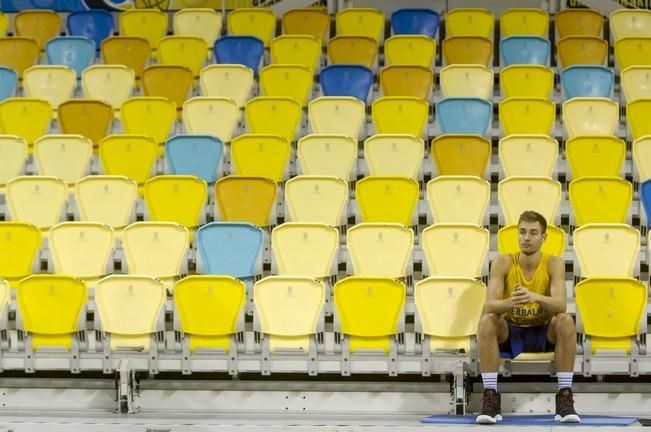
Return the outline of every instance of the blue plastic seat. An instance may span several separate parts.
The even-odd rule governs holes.
[[[114,21],[111,13],[105,10],[94,9],[92,10],[74,12],[67,16],[67,30],[69,35],[74,36],[81,36],[86,37],[94,41],[96,49],[99,50],[102,41],[112,35],[114,30]]]
[[[95,43],[91,40],[85,37],[79,36],[64,36],[54,38],[48,41],[46,48],[46,54],[48,63],[52,65],[65,65],[75,70],[79,79],[83,70],[92,65],[95,58]]]
[[[561,73],[561,83],[565,99],[569,99],[575,97],[610,97],[614,84],[614,72],[610,69],[606,67],[594,65],[578,65],[563,69]]]
[[[360,65],[339,65],[331,65],[322,69],[320,75],[320,81],[324,96],[347,96],[354,97],[366,103],[373,81],[373,72],[367,67]]]
[[[442,134],[473,134],[486,135],[490,127],[492,118],[492,104],[484,99],[476,98],[446,98],[437,103],[436,110],[437,123]]]
[[[212,222],[199,228],[197,241],[199,253],[203,266],[202,274],[229,275],[242,279],[256,276],[256,265],[263,246],[263,230],[255,225],[243,222]]]
[[[18,76],[16,72],[12,69],[4,66],[0,66],[0,101],[1,101],[10,97],[14,97],[17,89],[18,83]]]
[[[222,160],[224,143],[213,135],[176,135],[167,140],[165,147],[165,153],[169,168],[170,174],[187,175],[192,175],[200,178],[204,180],[208,183],[214,183],[217,178],[217,170]]]
[[[264,44],[262,40],[252,36],[223,36],[216,41],[213,48],[215,57],[217,63],[226,64],[241,64],[246,66],[253,70],[257,76],[264,52]]]
[[[391,16],[391,25],[394,34],[409,34],[424,35],[434,39],[440,23],[440,18],[439,14],[432,10],[415,8],[403,8],[395,11]]]
[[[503,61],[503,66],[507,66],[517,64],[532,64],[547,65],[550,56],[551,46],[550,41],[542,37],[532,36],[513,36],[503,39],[500,43],[500,49]]]
[[[643,182],[640,186],[640,199],[643,205],[645,213],[647,217],[647,226],[651,227],[651,179],[650,179]]]

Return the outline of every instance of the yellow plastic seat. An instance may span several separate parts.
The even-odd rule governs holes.
[[[570,139],[566,143],[566,156],[573,178],[577,178],[593,176],[619,176],[623,165],[626,153],[626,143],[621,139],[611,136],[600,136],[588,135],[586,136],[576,136]]]
[[[499,230],[497,236],[497,242],[498,252],[503,255],[516,253],[520,251],[519,238],[519,229],[517,224],[512,224],[504,227]],[[556,256],[562,257],[565,251],[566,243],[566,236],[564,231],[560,228],[548,223],[546,233],[547,237],[543,243],[541,248],[542,252]]]
[[[550,68],[540,65],[511,65],[500,70],[500,83],[502,94],[505,98],[540,98],[549,99],[552,93],[554,82],[554,73]]]
[[[633,189],[631,183],[619,177],[582,177],[571,182],[569,186],[569,198],[576,220],[576,227],[591,223],[625,223],[628,211],[632,203]]]
[[[34,141],[48,132],[50,124],[53,119],[53,111],[51,105],[44,99],[26,98],[10,98],[6,99],[0,103],[0,129],[3,134],[17,135],[23,138],[28,142],[30,149]]]
[[[367,350],[379,350],[386,354],[389,353],[397,335],[399,322],[406,299],[406,287],[402,282],[389,278],[373,278],[361,276],[352,276],[339,281],[334,288],[334,299],[338,318],[341,324],[341,331],[349,341],[349,348],[351,353],[360,352]]]
[[[191,70],[183,66],[173,65],[154,65],[148,67],[143,70],[142,79],[143,95],[147,97],[160,97],[175,103],[176,109],[180,110],[188,95],[192,93],[192,89],[194,80]]]
[[[222,275],[191,275],[180,280],[175,284],[174,293],[174,301],[175,309],[178,314],[180,327],[184,338],[189,338],[189,351],[193,353],[202,349],[216,350],[220,349],[227,353],[237,349],[237,344],[233,339],[234,335],[241,330],[238,326],[246,299],[246,286],[242,281],[230,276]]]
[[[4,13],[0,13],[0,37],[3,37],[8,33],[10,25],[10,20],[8,15]]]
[[[125,133],[130,134],[142,134],[152,137],[160,146],[166,141],[172,130],[176,117],[176,105],[174,102],[162,97],[133,97],[124,102],[120,109],[121,120]]]
[[[446,65],[459,64],[476,64],[486,66],[490,64],[492,58],[493,48],[493,44],[491,40],[485,37],[473,36],[454,36],[443,39],[442,48]]]
[[[328,277],[333,274],[333,264],[338,251],[339,243],[339,231],[334,227],[325,224],[315,223],[287,222],[273,229],[271,240],[273,252],[279,275],[298,275],[307,276],[317,279]]]
[[[608,98],[573,98],[564,102],[562,106],[563,122],[566,127],[569,138],[586,135],[614,135],[618,125],[619,119],[619,107],[617,103]]]
[[[336,21],[337,35],[350,36],[362,36],[371,38],[377,41],[381,40],[384,34],[385,18],[384,13],[378,9],[368,8],[348,8],[339,11],[336,16]]]
[[[592,36],[567,36],[559,40],[557,46],[559,65],[564,68],[575,65],[603,65],[607,59],[608,51],[608,42],[600,37]]]
[[[374,125],[377,133],[406,134],[410,134],[418,137],[422,136],[427,124],[429,115],[429,106],[427,102],[413,97],[396,97],[386,96],[377,99],[373,102],[371,112]]]
[[[199,37],[204,40],[208,48],[212,49],[215,41],[221,33],[222,27],[222,14],[210,8],[183,8],[174,13],[173,22],[174,34],[182,36],[194,36]]]
[[[631,134],[634,140],[651,134],[651,128],[648,119],[651,114],[651,98],[645,98],[643,99],[639,99],[633,102],[629,102],[626,107],[626,118],[629,129],[630,127]]]
[[[641,320],[646,319],[647,293],[647,286],[634,278],[589,278],[578,283],[575,288],[577,311],[580,314],[584,332],[593,355],[603,351],[623,351],[627,354],[631,352],[633,342],[639,334]]]
[[[579,264],[580,274],[582,278],[601,277],[633,277],[634,268],[637,263],[640,250],[640,232],[631,226],[623,224],[586,224],[576,229],[573,233],[573,241],[575,254]]]
[[[340,134],[357,140],[363,130],[364,124],[366,118],[365,103],[353,97],[320,97],[310,101],[308,108],[308,115],[310,126],[314,133],[321,134]]]
[[[265,177],[271,179],[276,182],[280,182],[283,180],[286,167],[289,161],[290,153],[290,143],[284,138],[277,135],[255,134],[243,134],[235,138],[231,143],[231,159],[234,166],[234,174],[238,175],[260,177]]]
[[[478,277],[483,275],[485,261],[489,246],[489,233],[487,229],[471,224],[447,224],[437,223],[426,228],[422,234],[422,244],[429,269],[429,274],[435,276]]]
[[[232,99],[236,102],[239,108],[243,108],[248,100],[252,90],[254,81],[254,75],[251,69],[242,65],[225,65],[210,65],[205,67],[201,70],[200,77],[201,94],[204,96],[219,97],[224,97]]]
[[[615,41],[615,55],[620,71],[633,66],[647,66],[651,65],[651,60],[648,59],[651,54],[651,34],[644,37],[628,37]]]
[[[11,292],[9,284],[6,280],[0,278],[0,310],[4,313],[2,314],[7,314],[9,309],[9,305],[11,297]]]
[[[357,140],[351,137],[343,135],[327,134],[309,134],[298,140],[298,158],[300,165],[302,174],[308,175],[333,176],[347,181],[350,179],[354,164],[357,162]]]
[[[499,117],[503,132],[505,136],[513,134],[534,134],[551,135],[555,120],[556,112],[554,102],[545,99],[537,98],[508,98],[499,103]]]
[[[640,99],[651,98],[651,66],[632,66],[620,71],[621,81],[621,86],[627,102],[630,103]]]
[[[228,35],[247,35],[254,36],[263,41],[265,47],[269,47],[271,40],[275,37],[276,23],[276,16],[270,9],[262,8],[237,8],[230,12],[227,16]]]
[[[515,176],[525,176],[529,175],[538,176],[551,177],[558,159],[559,145],[555,139],[545,135],[519,135],[515,134],[500,139],[498,149],[500,164],[506,177]]]
[[[110,347],[111,351],[133,350],[137,352],[149,352],[155,343],[155,333],[160,330],[157,324],[160,314],[164,313],[166,296],[163,283],[151,276],[137,275],[110,275],[100,280],[97,284],[95,290],[95,301],[101,322],[101,330],[106,338],[107,333],[110,337]],[[104,343],[108,343],[105,339]]]
[[[289,220],[293,222],[312,223],[321,223],[340,227],[348,199],[348,184],[340,178],[321,176],[301,175],[288,180],[285,184],[285,197],[289,213]]]
[[[555,22],[556,28],[561,38],[568,36],[587,36],[602,37],[603,21],[603,16],[597,11],[590,9],[571,9],[567,8],[560,11],[555,15]]]
[[[475,337],[486,299],[486,285],[472,278],[435,276],[419,281],[414,287],[414,299],[422,332],[426,336],[423,342],[425,346],[429,345],[429,352],[433,353],[438,350],[461,350],[467,353],[471,352],[471,340]],[[458,318],[463,315],[463,319]]]
[[[54,261],[55,273],[68,274],[87,282],[99,279],[107,273],[107,266],[114,247],[114,233],[112,228],[99,222],[63,222],[51,227],[49,234],[49,245]]]
[[[95,65],[85,69],[82,75],[82,84],[85,97],[101,100],[111,105],[115,111],[120,109],[122,104],[130,97],[134,89],[136,76],[133,70],[123,65]]]
[[[290,98],[282,97],[257,97],[247,102],[245,109],[245,117],[250,133],[270,134],[274,134],[282,136],[292,143],[295,139],[296,134],[302,115],[301,104]]]
[[[58,109],[59,105],[68,99],[72,98],[77,83],[75,70],[65,66],[33,66],[25,71],[23,77],[23,85],[26,97],[37,98],[45,100],[49,102],[53,109]]]
[[[319,67],[321,55],[321,39],[305,34],[298,35],[285,35],[274,38],[271,42],[270,51],[271,59],[274,64],[291,65],[300,65],[306,67],[313,74]]]
[[[643,136],[635,140],[632,145],[632,154],[635,168],[638,174],[639,181],[643,182],[651,178],[651,137],[647,136]]]
[[[483,225],[484,217],[490,198],[490,183],[484,178],[468,176],[438,176],[428,182],[426,194],[428,203],[435,223],[466,223],[478,225]]]
[[[490,159],[491,151],[491,142],[479,135],[463,134],[443,134],[432,140],[431,144],[432,152],[432,158],[438,175],[454,175],[483,177],[486,171],[487,165]]]
[[[268,340],[263,340],[264,345],[268,344],[269,352],[292,351],[302,354],[309,354],[311,344],[315,350],[317,327],[325,301],[325,287],[323,283],[312,278],[303,276],[269,276],[255,283],[254,290],[254,300],[261,331]]]
[[[264,67],[260,72],[260,85],[264,96],[273,97],[287,97],[292,99],[302,106],[306,106],[312,90],[313,80],[313,72],[305,66],[289,64],[275,64]]]
[[[124,36],[113,36],[104,40],[101,45],[101,54],[104,65],[122,65],[130,69],[134,72],[136,78],[140,79],[143,71],[152,55],[152,47],[157,46],[151,44],[145,37]]]
[[[120,35],[125,36],[140,37],[147,40],[152,50],[152,56],[156,57],[157,48],[159,40],[166,35],[168,26],[168,17],[166,13],[157,9],[133,9],[126,10],[119,15],[118,19]]]
[[[329,36],[330,16],[324,9],[312,7],[300,8],[289,10],[283,14],[281,21],[283,33],[289,35],[308,35],[325,42]]]
[[[518,36],[526,35],[535,36],[539,36],[544,38],[548,37],[549,18],[548,14],[544,10],[536,8],[510,8],[501,13],[499,21],[501,37]]]
[[[412,251],[414,244],[414,234],[411,228],[395,223],[362,223],[349,228],[347,232],[347,242],[348,252],[352,262],[353,274],[358,276],[396,278],[404,277],[408,274],[407,267],[410,263]]]
[[[406,177],[417,179],[420,171],[424,156],[424,144],[421,139],[411,135],[397,134],[377,134],[366,139],[364,143],[364,156],[368,164],[370,175],[377,176],[397,176]]]
[[[34,156],[36,163],[36,171],[38,175],[58,177],[68,184],[73,184],[87,174],[93,154],[93,144],[89,139],[80,135],[46,135],[34,141]]]
[[[366,67],[373,69],[375,65],[378,54],[378,41],[372,38],[363,36],[337,36],[329,40],[327,48],[329,58],[331,64],[360,64]]]
[[[183,66],[189,69],[192,73],[192,77],[198,77],[208,54],[208,45],[204,39],[198,36],[183,36],[176,35],[163,37],[158,44],[159,57],[161,65],[170,65]]]
[[[623,8],[611,12],[609,18],[609,24],[614,42],[626,37],[632,37],[647,36],[651,34],[651,11],[644,9],[629,9]]]
[[[12,220],[30,223],[45,231],[59,222],[68,198],[68,191],[65,183],[58,178],[41,176],[19,176],[8,182],[6,188],[6,198]]]
[[[6,222],[4,221],[0,223],[0,277],[6,280],[12,287],[18,281],[32,274],[33,266],[42,244],[42,236],[40,230],[35,226],[25,222]]]
[[[238,124],[242,117],[240,109],[234,100],[226,97],[194,97],[186,101],[183,105],[183,123],[187,133],[196,134],[207,134],[215,136],[225,143],[230,142],[235,131],[237,130]]]
[[[6,66],[16,71],[20,79],[23,75],[24,71],[36,64],[39,58],[39,46],[35,39],[30,38],[13,36],[15,37],[0,37],[0,65]]]
[[[138,196],[138,190],[137,183],[132,179],[122,176],[105,176],[95,175],[85,177],[77,182],[75,189],[75,197],[80,213],[80,220],[88,222],[95,222],[107,225],[117,230],[122,228],[129,224],[130,217]]]
[[[193,176],[181,175],[161,175],[149,179],[144,186],[144,197],[151,221],[159,221],[173,222],[192,230],[199,226],[202,214],[204,214],[208,195],[207,183],[202,179]]]
[[[431,68],[434,63],[437,51],[437,44],[435,40],[423,35],[394,35],[386,40],[384,44],[385,62],[386,65],[413,65]]]
[[[14,135],[0,135],[0,185],[3,185],[13,178],[19,176],[22,172],[28,157],[28,146],[26,141],[21,137]]]
[[[98,142],[109,133],[113,124],[114,114],[113,108],[107,103],[99,100],[89,99],[71,99],[64,102],[59,106],[58,113],[58,118],[61,132],[65,134],[78,134],[89,138],[95,147],[100,143]]]
[[[411,226],[413,217],[416,209],[419,197],[419,187],[418,182],[412,179],[403,177],[370,176],[358,181],[356,185],[355,197],[360,210],[361,222],[372,222],[397,223],[407,226]]]
[[[262,227],[270,225],[270,217],[276,198],[277,187],[275,182],[270,179],[259,177],[233,176],[227,176],[219,179],[215,186],[216,200],[219,212],[219,220],[230,221],[249,222]]]
[[[446,26],[446,31],[448,36],[477,36],[487,38],[492,38],[495,18],[492,12],[486,9],[476,8],[456,8],[449,11],[445,16]]]
[[[560,203],[561,197],[561,187],[560,183],[549,178],[528,176],[518,177],[513,176],[503,180],[498,185],[498,200],[504,216],[505,221],[505,225],[516,224],[520,216],[524,211],[531,210],[535,211],[541,214],[551,225],[555,220]]]
[[[18,309],[22,322],[22,329],[29,334],[25,341],[28,350],[37,352],[43,348],[61,348],[71,352],[76,341],[76,333],[81,330],[78,324],[82,316],[87,300],[87,289],[85,283],[78,279],[67,275],[43,275],[31,275],[20,281],[16,287],[16,296]]]
[[[413,97],[428,101],[433,87],[434,75],[431,69],[423,66],[399,65],[393,65],[383,68],[380,72],[380,86],[384,96]]]
[[[37,41],[40,50],[43,51],[47,42],[60,34],[61,22],[61,18],[55,11],[49,10],[22,10],[15,15],[14,20],[14,27],[17,36],[31,38]]]
[[[134,180],[141,187],[152,176],[152,172],[159,152],[157,143],[150,137],[145,135],[127,134],[114,134],[106,137],[100,141],[98,153],[100,161],[102,166],[103,174],[115,176],[124,176]]]
[[[466,65],[458,64],[444,67],[440,72],[440,83],[442,92],[444,97],[476,97],[489,100],[492,98],[493,90],[493,72],[490,68],[480,65]]]

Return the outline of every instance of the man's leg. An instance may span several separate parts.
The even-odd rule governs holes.
[[[573,373],[576,351],[576,330],[574,321],[570,315],[565,313],[561,313],[554,316],[550,323],[547,334],[547,339],[551,342],[555,344],[555,363],[559,386],[559,390],[556,396],[556,418],[562,422],[579,422],[580,418],[574,409],[572,389],[571,391]]]
[[[499,365],[499,344],[507,340],[509,332],[508,326],[503,318],[496,314],[491,313],[483,315],[479,323],[478,336],[478,349],[484,391],[481,411],[475,422],[482,424],[494,424],[501,419],[501,401],[499,393],[497,391],[497,373]]]

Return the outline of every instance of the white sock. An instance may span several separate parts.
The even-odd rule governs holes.
[[[557,372],[558,386],[559,390],[565,388],[572,388],[573,372]]]
[[[481,373],[484,389],[490,389],[498,391],[497,390],[497,379],[498,373],[496,372],[488,372],[486,373]]]

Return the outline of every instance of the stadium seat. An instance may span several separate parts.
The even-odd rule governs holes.
[[[517,224],[512,224],[504,227],[499,230],[497,236],[497,249],[500,254],[511,254],[520,252],[519,237],[519,228]],[[546,233],[547,237],[541,247],[542,252],[556,256],[562,257],[565,251],[566,243],[566,234],[562,229],[548,223]]]
[[[3,37],[8,33],[10,25],[10,20],[8,15],[4,13],[0,13],[0,37]]]
[[[556,28],[561,38],[568,36],[587,36],[602,37],[603,23],[604,19],[600,12],[590,9],[571,9],[567,8],[560,11],[555,14],[555,22]]]
[[[495,18],[492,12],[486,9],[476,8],[456,8],[448,11],[445,17],[446,27],[446,33],[448,37],[461,36],[475,36],[489,38],[493,37],[493,31]]]
[[[177,65],[153,65],[147,67],[143,70],[142,79],[143,95],[147,97],[159,97],[164,98],[174,103],[179,111],[192,91],[194,80],[192,72],[188,67]]]
[[[276,200],[277,186],[273,180],[260,177],[226,176],[217,181],[215,187],[216,200],[219,213],[219,220],[230,221],[248,222],[262,227],[269,226],[271,213]]]
[[[499,103],[499,116],[504,136],[515,134],[536,134],[551,135],[554,126],[555,118],[555,106],[554,102],[540,98],[508,98]]]
[[[651,137],[644,136],[635,140],[632,145],[632,158],[634,163],[635,171],[638,173],[637,177],[641,183],[651,178]]]
[[[554,72],[550,69],[544,66],[536,65],[512,65],[500,70],[500,84],[502,95],[506,98],[539,98],[550,99],[554,85]]]
[[[607,59],[608,49],[608,42],[596,36],[568,36],[559,40],[557,44],[557,49],[559,64],[562,68],[578,65],[603,65]]]
[[[444,98],[457,97],[465,97],[480,98],[490,100],[493,94],[493,83],[494,75],[492,69],[481,65],[449,65],[440,70],[440,84],[443,96]]]
[[[274,14],[270,9],[264,8],[236,8],[227,15],[227,26],[228,34],[240,36],[244,35],[249,36],[253,36],[261,40],[264,44],[265,48],[269,47],[271,40],[275,37],[276,23],[276,18]]]
[[[489,247],[489,231],[482,227],[471,224],[451,224],[437,223],[426,228],[422,234],[422,243],[429,270],[429,275],[433,276],[462,277],[482,277],[486,271],[485,262]]]
[[[133,97],[124,102],[120,108],[120,114],[121,120],[125,133],[130,134],[143,134],[151,137],[160,145],[164,144],[173,129],[176,116],[176,105],[174,102],[162,97]]]
[[[34,156],[36,167],[36,174],[44,176],[50,176],[60,178],[70,186],[86,175],[89,170],[92,156],[93,156],[93,143],[86,137],[79,135],[50,134],[40,137],[34,143]]]
[[[355,138],[343,135],[315,134],[310,134],[299,139],[297,144],[298,148],[297,152],[302,174],[308,175],[331,176],[343,179],[345,181],[349,181],[354,166],[357,162],[357,141]]]
[[[610,176],[615,177],[620,176],[623,166],[626,154],[626,145],[625,141],[613,136],[591,135],[578,135],[566,141],[566,158],[573,178],[577,178],[595,176]]]
[[[209,8],[183,8],[174,13],[173,20],[174,35],[185,36],[194,36],[202,38],[210,51],[213,47],[216,39],[220,36],[222,28],[222,14],[213,9]]]
[[[397,223],[361,223],[348,228],[346,240],[348,251],[352,264],[352,275],[371,277],[401,278],[411,273],[408,267],[411,260],[412,250],[414,246],[414,233],[411,228]]]
[[[324,10],[319,8],[309,7],[307,8],[291,9],[283,14],[281,21],[283,33],[289,35],[309,35],[325,43],[329,37],[330,19],[330,15]]]
[[[569,188],[569,199],[576,221],[576,227],[591,223],[625,223],[632,199],[633,193],[633,188],[631,183],[619,177],[584,177],[571,181]]]
[[[565,101],[562,106],[563,122],[566,128],[569,138],[585,135],[615,135],[619,120],[619,107],[617,103],[608,98],[577,98]]]
[[[290,142],[285,138],[278,135],[262,134],[252,134],[248,133],[237,136],[231,143],[230,148],[230,155],[233,168],[233,174],[238,175],[268,178],[276,182],[280,182],[284,179],[284,175],[290,158],[291,149]]]
[[[59,104],[58,115],[59,125],[62,133],[67,134],[78,134],[89,138],[96,148],[100,140],[110,133],[114,118],[114,112],[112,106],[107,103],[100,100],[90,99],[72,99]]]
[[[546,177],[537,177],[529,176],[517,177],[513,176],[503,180],[498,185],[498,199],[505,221],[504,225],[517,224],[518,219],[523,212],[528,210],[532,210],[541,214],[549,224],[553,224],[556,219],[557,212],[561,201],[561,184],[558,182]]]
[[[384,13],[378,9],[366,8],[347,8],[339,11],[336,15],[336,28],[338,36],[362,36],[374,39],[379,42],[382,38],[384,34],[385,18]]]
[[[262,40],[252,36],[224,36],[216,40],[213,50],[216,62],[221,64],[236,65],[242,65],[249,68],[257,75],[259,69],[264,55],[264,44]]]
[[[152,175],[156,160],[159,154],[158,145],[154,139],[147,135],[125,134],[114,134],[103,138],[99,143],[98,155],[102,166],[103,173],[107,175],[113,175],[124,176],[134,180],[141,187]]]
[[[452,350],[468,353],[472,348],[472,340],[475,336],[483,310],[486,297],[486,285],[472,278],[450,277],[430,277],[417,282],[414,288],[414,300],[417,312],[417,321],[424,337],[422,342],[424,352],[433,353],[438,350],[448,352]],[[459,319],[460,314],[464,315],[464,319]]]
[[[159,42],[158,46],[160,65],[168,65],[183,66],[189,69],[192,73],[193,77],[199,77],[200,72],[206,61],[208,53],[208,46],[205,40],[197,36],[183,36],[175,35],[163,37]]]
[[[108,11],[99,9],[91,9],[89,10],[75,11],[68,15],[66,21],[67,31],[69,35],[86,37],[94,42],[96,49],[99,49],[103,40],[113,35],[114,27],[114,22],[113,17]],[[77,75],[81,75],[79,71]]]
[[[395,35],[387,39],[384,44],[385,62],[386,65],[414,65],[428,67],[432,67],[436,56],[437,44],[435,40],[426,36],[418,35],[403,35]]]
[[[15,177],[19,176],[23,172],[28,156],[28,144],[23,138],[13,135],[0,135],[0,185],[4,185],[8,181]]]
[[[253,70],[243,65],[209,65],[202,69],[200,75],[201,96],[220,97],[225,97],[233,99],[237,104],[239,108],[243,108],[248,100],[252,90],[254,82],[254,77]]]
[[[19,176],[9,181],[6,186],[6,199],[11,220],[30,223],[43,231],[47,231],[51,227],[59,222],[68,198],[68,192],[65,182],[55,177],[35,176]]]
[[[273,97],[288,97],[299,103],[302,107],[306,106],[312,92],[313,80],[313,72],[305,66],[290,64],[275,64],[264,67],[260,72],[260,87],[264,96]]]
[[[168,15],[163,11],[156,9],[130,9],[120,13],[118,18],[119,26],[119,35],[124,36],[139,37],[147,40],[152,50],[152,57],[157,58],[158,41],[166,35],[168,26]]]
[[[651,37],[645,36],[647,37],[629,37],[618,40],[615,43],[615,57],[620,70],[623,70],[632,66],[647,66],[651,65],[651,60],[649,60],[649,55],[651,55]]]
[[[143,193],[150,221],[174,222],[187,228],[192,239],[192,232],[200,225],[202,217],[205,213],[205,207],[208,196],[207,182],[197,177],[184,175],[160,175],[150,179],[144,184]]]
[[[491,145],[490,141],[478,135],[466,134],[445,134],[441,135],[431,141],[432,157],[437,175],[469,176],[484,177],[491,153]]]
[[[493,48],[492,41],[488,38],[476,36],[455,36],[453,37],[447,37],[442,44],[443,56],[447,65],[456,64],[477,64],[487,66],[491,63]]]
[[[417,98],[401,97],[389,97],[385,96],[374,100],[372,104],[371,113],[376,133],[406,134],[410,134],[420,138],[426,130],[429,114],[429,106],[427,102]]]
[[[628,128],[630,129],[633,140],[636,140],[644,136],[651,134],[651,129],[649,126],[648,118],[651,113],[651,99],[644,98],[642,99],[638,99],[633,102],[629,102],[626,107],[626,117]]]
[[[292,143],[295,139],[300,122],[302,114],[301,105],[293,99],[284,97],[259,97],[249,100],[245,107],[245,117],[248,128],[251,133],[270,134],[276,134],[282,136]]]
[[[573,233],[573,244],[576,258],[579,265],[580,272],[576,272],[583,278],[602,277],[634,277],[634,269],[637,263],[640,250],[640,232],[631,226],[623,224],[588,224],[576,228]]]
[[[391,14],[390,21],[392,30],[394,35],[423,35],[434,40],[436,36],[440,22],[440,18],[439,14],[429,9],[403,8],[397,10]]]
[[[490,183],[483,178],[470,176],[439,176],[434,178],[427,183],[426,197],[435,223],[466,223],[478,225],[484,225],[484,218],[490,197]]]
[[[16,36],[32,38],[38,43],[39,50],[43,51],[47,41],[59,35],[61,24],[61,20],[58,14],[51,10],[45,10],[27,9],[19,12],[14,16],[14,26]]]
[[[309,69],[312,74],[319,69],[321,54],[321,39],[304,34],[300,35],[285,35],[274,38],[271,42],[270,52],[272,62],[276,64],[291,65],[300,65]]]
[[[13,69],[21,79],[24,71],[38,62],[39,54],[39,49],[38,44],[33,38],[13,37],[0,37],[0,65]]]
[[[500,139],[498,147],[499,158],[500,164],[504,172],[505,177],[516,176],[525,176],[530,175],[535,176],[552,177],[558,158],[559,148],[559,144],[555,139],[545,135],[523,135],[513,134]]]
[[[115,237],[111,227],[99,222],[63,222],[53,226],[50,230],[48,238],[50,250],[54,260],[54,269],[55,273],[72,275],[86,282],[95,282],[107,273],[107,265],[113,252]]]
[[[480,98],[465,98],[455,97],[453,98],[445,98],[438,102],[435,109],[438,128],[443,134],[477,134],[483,136],[489,135],[492,121],[492,103]]]
[[[551,51],[551,45],[548,39],[537,36],[510,36],[501,40],[500,45],[500,50],[502,57],[502,64],[505,66],[523,64],[529,64],[546,65],[548,64]]]
[[[99,222],[118,230],[129,224],[131,214],[138,198],[138,190],[137,183],[132,179],[122,176],[95,175],[85,177],[77,182],[75,188],[75,197],[80,216],[80,220],[88,222]]]
[[[424,144],[421,139],[410,135],[398,134],[377,134],[364,140],[364,157],[368,164],[370,176],[398,176],[418,179],[424,155]]]
[[[33,66],[25,71],[23,77],[23,85],[26,97],[41,99],[47,101],[54,110],[57,110],[59,105],[66,100],[72,98],[77,85],[76,74],[74,70],[64,66]]]
[[[254,225],[243,222],[212,222],[199,228],[197,236],[197,245],[201,266],[201,273],[211,275],[225,275],[242,279],[249,279],[254,277],[258,272],[256,268],[263,246],[264,233],[262,229]]]
[[[616,41],[625,37],[632,37],[647,36],[651,34],[651,14],[648,10],[642,9],[631,9],[621,8],[610,13],[609,20],[609,25],[613,40]]]
[[[360,212],[362,222],[398,223],[407,226],[412,226],[412,219],[417,208],[419,196],[419,183],[413,179],[401,177],[369,176],[358,181],[356,185],[355,196]]]
[[[434,74],[431,69],[423,66],[403,65],[393,65],[383,68],[380,72],[379,77],[381,90],[384,96],[398,96],[417,97],[423,100],[429,101],[434,81]]]
[[[640,99],[651,98],[651,67],[645,66],[632,66],[620,71],[621,83],[621,88],[627,102],[630,103]]]
[[[642,215],[646,217],[646,226],[648,227],[651,223],[651,182],[647,179],[642,182],[639,187],[639,198],[643,208],[644,208],[644,215]],[[643,227],[644,226],[644,222],[642,222]],[[644,221],[644,219],[641,220]]]
[[[534,8],[510,8],[501,13],[499,21],[501,37],[504,38],[512,36],[523,36],[521,35],[533,36],[548,37],[549,17],[545,10]]]
[[[336,227],[342,225],[349,194],[347,183],[341,179],[333,177],[300,175],[288,180],[285,184],[285,196],[290,222],[313,223],[321,223]]]
[[[561,71],[561,84],[564,96],[564,99],[570,99],[576,97],[602,97],[607,98],[611,96],[614,86],[614,73],[611,69],[601,66],[583,66],[579,65],[567,68]]]
[[[51,39],[47,42],[45,50],[48,64],[53,65],[67,66],[75,71],[77,77],[81,77],[83,70],[93,64],[96,56],[96,50],[94,42],[86,37],[70,36],[58,37]]]
[[[53,111],[51,105],[46,101],[41,99],[29,98],[24,97],[22,98],[9,98],[0,103],[0,129],[5,134],[16,135],[25,139],[31,147],[33,142],[38,138],[46,134],[50,128],[50,124],[53,119]]]
[[[360,65],[373,69],[375,65],[378,54],[378,41],[372,38],[363,36],[337,36],[329,40],[327,50],[329,59],[331,64]]]
[[[2,221],[0,225],[0,277],[6,280],[13,287],[15,287],[15,283],[33,273],[33,265],[38,256],[42,243],[42,234],[38,228],[26,222],[10,222]]]
[[[143,71],[147,65],[152,54],[152,45],[144,37],[117,36],[106,38],[102,43],[101,48],[101,54],[102,60],[105,65],[122,65],[132,70],[135,75],[135,78],[140,79]]]
[[[272,232],[271,243],[277,270],[279,275],[296,275],[307,276],[317,279],[327,278],[333,274],[333,267],[339,246],[339,232],[336,228],[326,224],[314,223],[287,222],[274,228]]]
[[[136,77],[134,71],[123,65],[95,65],[84,70],[82,77],[82,82],[84,95],[88,98],[97,99],[110,104],[116,112],[120,109],[123,103],[130,97],[134,90]]]
[[[4,100],[8,98],[15,97],[18,86],[18,74],[12,69],[8,67],[4,66],[0,66],[0,101]]]
[[[333,97],[325,96],[310,101],[308,108],[308,115],[310,127],[314,133],[321,134],[333,134],[342,135],[356,139],[362,134],[366,119],[365,103],[353,97]]]
[[[373,73],[369,68],[359,65],[331,65],[322,69],[320,73],[320,83],[324,96],[353,97],[358,99],[363,102],[367,101],[370,92],[373,84]]]
[[[213,184],[216,180],[218,176],[218,170],[222,163],[224,151],[224,143],[219,139],[211,135],[186,134],[182,135],[176,135],[168,139],[165,145],[165,153],[169,174],[178,175],[188,175],[195,176],[202,179],[209,185]]]
[[[225,143],[230,142],[234,133],[237,131],[238,125],[242,117],[240,109],[234,100],[226,97],[214,97],[198,96],[185,101],[183,105],[183,122],[186,132],[190,134],[207,134],[215,137]]]

